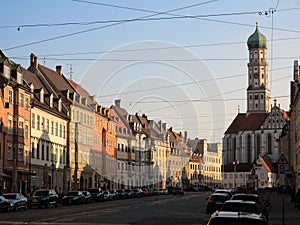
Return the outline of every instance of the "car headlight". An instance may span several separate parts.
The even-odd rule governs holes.
[[[10,207],[13,207],[14,205],[15,204],[11,202],[10,204],[9,202]]]

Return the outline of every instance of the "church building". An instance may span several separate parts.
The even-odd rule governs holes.
[[[277,163],[279,156],[279,149],[277,141],[281,135],[283,127],[289,122],[289,114],[280,108],[275,99],[273,105],[270,104],[270,92],[268,82],[268,72],[267,51],[268,43],[266,37],[259,31],[257,22],[256,24],[256,28],[253,34],[248,39],[247,44],[249,52],[249,60],[247,64],[248,70],[247,104],[247,111],[244,113],[239,112],[234,119],[225,132],[223,139],[223,165],[252,164],[256,163],[260,159],[264,159],[269,160],[273,163]]]

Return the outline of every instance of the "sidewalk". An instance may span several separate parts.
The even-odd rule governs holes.
[[[282,195],[282,194],[277,195],[277,193],[273,192],[275,193],[267,193],[270,195],[272,207],[270,211],[269,218],[270,225],[296,225],[300,224],[300,210],[297,209],[294,202],[291,202],[291,198],[290,195],[286,194]],[[283,218],[283,214],[284,216],[284,221]]]

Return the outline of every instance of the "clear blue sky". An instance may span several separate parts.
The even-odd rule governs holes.
[[[300,45],[300,2],[296,0],[262,0],[243,1],[239,0],[159,1],[109,1],[91,0],[87,3],[69,0],[35,1],[22,1],[13,0],[1,2],[0,47],[7,56],[26,67],[28,66],[30,52],[35,53],[46,66],[53,68],[57,65],[62,65],[64,73],[69,77],[69,64],[73,65],[73,80],[82,84],[92,95],[96,95],[99,103],[108,106],[113,104],[114,99],[121,98],[123,106],[131,113],[147,114],[150,119],[161,119],[178,131],[187,131],[190,138],[206,138],[211,142],[221,142],[223,133],[236,115],[238,106],[241,112],[246,112],[246,99],[248,50],[246,44],[247,38],[254,32],[256,17],[258,18],[260,30],[269,40],[268,56],[269,68],[269,79],[272,98],[276,98],[283,109],[289,110],[289,84],[293,76],[293,60],[299,59]],[[96,28],[100,29],[43,42],[44,40]],[[264,14],[277,7],[273,16]],[[123,21],[137,18],[145,19],[141,21]],[[156,12],[166,12],[170,13],[153,16]],[[179,16],[192,16],[192,18],[174,18]],[[98,22],[87,25],[85,22]],[[51,26],[55,24],[65,24],[60,26]],[[262,12],[262,15],[258,15],[254,12]],[[185,7],[181,10],[169,11]]]

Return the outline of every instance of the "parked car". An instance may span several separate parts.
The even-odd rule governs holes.
[[[123,197],[128,198],[133,198],[134,197],[133,192],[131,189],[125,189],[124,192],[125,196]]]
[[[119,195],[117,191],[112,189],[110,190],[109,191],[113,198],[115,201],[115,199],[119,199]]]
[[[96,202],[103,201],[104,198],[102,189],[100,188],[91,188],[87,190],[91,193],[92,197],[92,200]]]
[[[28,202],[28,206],[31,208],[36,206],[40,208],[44,206],[45,207],[49,207],[51,206],[58,207],[59,199],[59,197],[54,189],[39,189],[38,191],[37,189],[29,199]]]
[[[109,200],[113,200],[113,196],[112,195],[108,190],[104,190],[106,191],[103,191],[103,196],[105,201],[106,199],[106,201]]]
[[[119,198],[119,199],[123,199],[126,198],[126,193],[124,189],[118,189],[117,191]]]
[[[146,188],[142,188],[143,194],[143,196],[150,196],[150,193],[148,189]]]
[[[139,198],[143,196],[143,192],[140,188],[136,188],[132,190],[132,194],[134,198]]]
[[[82,191],[83,194],[85,199],[85,203],[91,203],[92,201],[92,196],[90,192],[88,191]]]
[[[2,196],[0,196],[0,210],[3,211],[8,211],[13,208],[13,204],[8,201],[10,200],[8,200]]]
[[[222,205],[221,211],[226,211],[237,212],[248,213],[261,214],[267,219],[260,204],[253,201],[234,200],[229,200],[225,202],[224,201],[223,207]]]
[[[164,188],[165,189],[162,188],[160,189],[159,190],[159,194],[164,195],[168,195],[169,193],[168,189]]]
[[[230,197],[232,196],[232,191],[228,189],[216,189],[214,193],[225,193],[231,196]]]
[[[20,193],[6,193],[2,195],[4,196],[3,197],[8,200],[11,205],[10,204],[10,208],[14,210],[15,211],[19,210],[17,209],[22,209],[27,210],[27,198]]]
[[[207,214],[211,214],[217,210],[220,210],[223,205],[224,202],[230,199],[230,195],[229,195],[225,193],[213,193],[208,197],[207,202],[206,212]]]
[[[234,194],[231,198],[231,200],[240,200],[249,201],[253,201],[259,204],[261,204],[260,205],[262,209],[264,214],[268,217],[268,207],[265,205],[264,200],[262,196],[258,194],[253,194],[237,193],[239,194]]]
[[[66,194],[67,195],[63,197],[63,205],[82,204],[85,203],[85,198],[82,192],[80,191],[70,191]]]
[[[183,189],[179,187],[175,187],[172,192],[174,196],[175,195],[180,194],[180,195],[184,195],[184,193]]]
[[[219,224],[226,225],[268,225],[268,223],[262,215],[257,214],[243,213],[237,212],[233,212],[219,211],[221,212],[216,211],[211,215],[207,225],[221,225]]]

